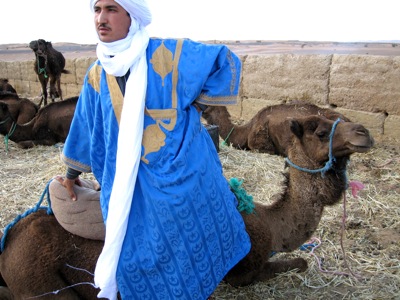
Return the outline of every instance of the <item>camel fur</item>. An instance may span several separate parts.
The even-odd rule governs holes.
[[[224,280],[233,286],[244,286],[254,282],[267,280],[282,272],[297,269],[303,272],[307,267],[307,262],[302,258],[269,261],[272,252],[289,252],[295,250],[309,239],[319,224],[325,206],[330,206],[339,202],[347,187],[345,170],[350,155],[356,152],[361,153],[368,151],[373,145],[374,141],[368,130],[361,125],[350,122],[335,122],[320,116],[312,116],[287,119],[284,124],[292,135],[287,150],[289,160],[300,167],[314,170],[323,167],[329,158],[331,128],[336,125],[333,136],[331,153],[335,158],[332,167],[323,174],[305,172],[293,167],[287,169],[284,191],[276,196],[275,201],[270,205],[255,203],[255,211],[249,214],[242,212],[247,231],[251,239],[252,247],[247,256],[231,269]],[[80,282],[93,282],[93,278],[85,272],[74,269],[68,265],[93,272],[97,258],[104,242],[80,238],[65,231],[57,222],[54,216],[41,211],[32,214],[18,222],[10,231],[5,243],[5,248],[0,257],[0,272],[13,295],[18,299],[36,296],[67,287]],[[96,290],[89,284],[66,289],[57,295],[57,299],[95,299]],[[48,299],[55,299],[55,295],[51,295]]]
[[[351,121],[341,114],[331,109],[319,107],[309,103],[297,102],[290,104],[284,104],[269,106],[262,109],[249,121],[242,125],[233,124],[231,117],[226,106],[209,106],[203,113],[203,117],[209,125],[217,125],[219,128],[219,135],[226,143],[238,149],[247,150],[257,150],[262,153],[276,154],[284,156],[288,155],[286,150],[291,140],[291,133],[288,127],[283,125],[287,117],[299,117],[311,115],[320,115],[332,120],[340,119],[346,121]]]
[[[26,98],[20,98],[15,92],[10,94],[0,94],[0,103],[6,103],[11,116],[13,120],[15,120],[17,124],[23,124],[29,122],[35,116],[39,109],[38,105]]]
[[[20,148],[30,148],[36,145],[53,145],[59,142],[64,142],[69,132],[70,125],[72,120],[78,98],[77,96],[61,101],[52,103],[40,109],[32,120],[27,123],[20,125],[17,122],[12,116],[8,104],[0,101],[0,133],[16,143]]]
[[[38,107],[40,107],[43,101],[45,107],[47,104],[47,100],[48,94],[47,89],[47,85],[50,79],[50,97],[53,103],[57,97],[61,99],[59,100],[63,100],[61,86],[61,74],[70,74],[70,71],[65,69],[65,59],[62,53],[54,49],[51,42],[41,39],[37,39],[39,40],[34,40],[29,43],[29,46],[35,54],[34,70],[38,77],[39,81],[41,85],[42,93],[42,97]]]

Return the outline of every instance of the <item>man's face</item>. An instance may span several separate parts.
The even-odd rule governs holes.
[[[113,42],[118,40],[123,39],[127,36],[131,23],[131,19],[127,12],[117,3],[113,0],[100,0],[95,3],[94,8],[94,18],[96,30],[98,34],[99,38],[102,42]]]

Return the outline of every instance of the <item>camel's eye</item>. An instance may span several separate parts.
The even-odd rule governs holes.
[[[314,133],[321,139],[326,138],[329,136],[329,132],[325,130],[318,130]]]

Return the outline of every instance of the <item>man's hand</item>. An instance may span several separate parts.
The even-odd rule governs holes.
[[[76,201],[78,200],[73,188],[74,185],[82,186],[80,179],[78,177],[74,179],[69,179],[59,175],[57,175],[54,179],[60,182],[67,190],[70,197],[72,201]]]

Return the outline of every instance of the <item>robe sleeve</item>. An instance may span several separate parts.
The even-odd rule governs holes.
[[[238,56],[231,51],[227,46],[221,45],[205,45],[209,48],[214,48],[212,52],[215,52],[215,58],[201,92],[196,101],[201,104],[208,105],[218,105],[222,106],[229,105],[233,105],[237,104],[239,90],[241,71],[241,62]]]
[[[89,84],[87,75],[84,82],[77,104],[71,124],[68,136],[65,142],[63,152],[61,158],[66,165],[71,168],[78,171],[87,173],[92,172],[90,155],[91,151],[91,138],[93,130],[93,113],[91,99],[95,98],[93,94],[97,94],[93,87]]]

